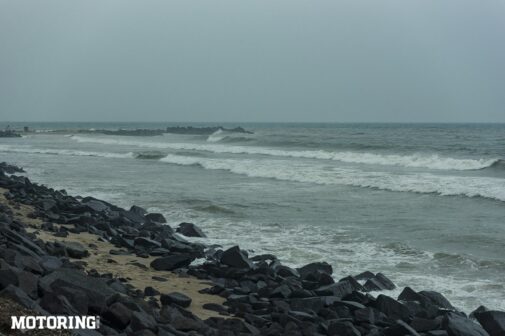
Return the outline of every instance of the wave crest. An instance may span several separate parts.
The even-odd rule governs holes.
[[[149,142],[132,140],[114,139],[96,138],[77,136],[71,138],[80,142],[87,142],[108,144],[115,145],[123,145],[153,148],[162,148],[178,150],[185,150],[204,151],[222,154],[247,154],[295,158],[325,160],[339,161],[344,163],[389,166],[396,166],[410,168],[424,168],[438,170],[477,170],[490,167],[501,160],[495,158],[485,159],[471,159],[444,157],[434,154],[430,155],[426,154],[412,154],[408,155],[390,154],[379,154],[375,153],[347,151],[333,152],[322,150],[284,150],[271,148],[233,145],[213,144],[175,143]],[[220,133],[215,136],[224,139],[222,133]]]
[[[406,174],[393,174],[385,172],[368,172],[355,169],[329,167],[322,165],[317,165],[300,162],[292,162],[284,160],[255,160],[215,159],[181,156],[169,154],[160,162],[180,165],[193,166],[199,166],[205,169],[216,170],[223,170],[237,174],[260,178],[270,178],[279,180],[326,185],[344,185],[400,192],[410,192],[428,194],[437,194],[443,196],[455,196],[480,197],[502,201],[505,201],[505,179],[489,177],[466,177],[460,176],[438,175],[428,173]]]
[[[0,145],[0,151],[5,152],[18,153],[37,154],[56,155],[79,156],[103,157],[108,158],[133,158],[134,154],[130,152],[126,153],[97,152],[91,151],[68,150],[62,149],[42,149],[34,148],[27,146],[18,146]]]

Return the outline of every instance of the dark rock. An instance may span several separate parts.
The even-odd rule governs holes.
[[[153,331],[157,331],[157,324],[154,318],[150,315],[143,311],[133,311],[131,317],[130,327],[134,332],[146,329]]]
[[[69,257],[79,259],[89,256],[89,252],[87,250],[84,246],[77,242],[56,242],[57,246],[59,246],[63,247],[66,251]]]
[[[249,260],[247,256],[238,246],[234,246],[223,252],[221,259],[221,263],[222,263],[231,267],[251,269],[253,267],[253,263]]]
[[[447,332],[449,336],[489,336],[489,334],[478,324],[469,319],[452,312],[448,312],[444,317],[442,321],[442,326]]]
[[[453,310],[455,309],[447,299],[441,294],[437,292],[433,291],[422,291],[418,293],[422,295],[425,297],[434,305],[438,307],[446,309]]]
[[[167,239],[162,239],[161,243],[163,247],[171,252],[192,253],[194,252],[195,248],[189,243],[184,243],[174,239]]]
[[[12,285],[8,285],[7,287],[0,291],[0,297],[10,299],[21,305],[26,308],[34,310],[38,312],[44,312],[44,310],[24,292],[19,288]]]
[[[447,331],[443,330],[431,330],[433,331],[428,331],[424,334],[427,336],[448,336],[448,335]]]
[[[157,248],[161,247],[161,243],[158,242],[147,238],[141,237],[139,237],[134,239],[134,245],[135,247],[140,246],[144,248],[148,248],[149,249],[153,248]]]
[[[160,298],[162,305],[165,305],[176,304],[180,306],[185,308],[190,306],[192,299],[189,297],[181,293],[177,292],[171,292],[173,293],[166,294],[162,294]]]
[[[102,212],[106,211],[110,209],[104,202],[95,199],[91,199],[83,203],[83,205],[85,205],[90,211],[95,212]]]
[[[37,205],[44,211],[46,212],[55,208],[57,204],[53,199],[46,199],[39,201]]]
[[[476,318],[483,327],[489,334],[491,336],[501,336],[505,335],[505,312],[501,311],[483,311],[475,313]]]
[[[192,223],[188,223],[184,222],[180,224],[176,230],[176,232],[188,237],[206,237],[206,236],[201,229],[194,224]]]
[[[325,286],[324,286],[314,290],[315,293],[320,296],[334,296],[340,298],[341,298],[353,292],[353,289],[351,284],[347,281],[343,281]]]
[[[158,213],[148,213],[150,214],[146,214],[145,217],[147,219],[150,221],[158,223],[163,223],[161,224],[167,223],[166,219],[165,218],[162,214]]]
[[[18,271],[17,274],[19,286],[20,290],[21,289],[33,299],[37,299],[38,297],[38,277],[34,274],[30,272],[22,271]],[[1,275],[0,274],[0,279],[1,279]]]
[[[6,239],[15,244],[17,244],[16,249],[21,253],[25,255],[42,256],[46,254],[41,248],[29,239],[21,234],[0,226],[0,235],[3,235]]]
[[[89,300],[89,308],[93,311],[100,313],[104,308],[106,299],[114,294],[114,291],[108,286],[104,280],[97,278],[87,276],[83,273],[77,270],[66,268],[61,268],[46,276],[41,278],[39,281],[39,286],[43,293],[56,291],[58,288],[63,286],[80,290],[84,292]]]
[[[361,332],[354,327],[354,326],[351,322],[345,321],[334,321],[336,322],[331,322],[328,327],[328,335],[331,336],[361,336]]]
[[[359,281],[363,280],[366,281],[375,276],[375,274],[369,271],[366,271],[354,276],[355,279]]]
[[[221,305],[213,303],[207,303],[202,306],[204,309],[214,311],[220,313],[227,313],[228,311],[229,310],[225,307]]]
[[[40,302],[40,306],[52,314],[59,315],[78,315],[79,313],[72,305],[67,299],[64,295],[58,295],[51,292],[47,292],[42,298]]]
[[[135,336],[157,336],[157,334],[153,333],[154,332],[148,329],[144,329],[135,332]]]
[[[274,269],[280,277],[298,277],[300,276],[297,270],[294,269],[287,266],[282,265],[278,265],[280,266],[274,267]]]
[[[147,212],[144,208],[134,205],[130,208],[129,212],[130,212],[139,216],[143,216],[148,213]]]
[[[151,262],[150,266],[156,270],[163,271],[170,271],[179,268],[188,266],[195,258],[193,256],[186,254],[179,254],[177,255],[172,255],[155,259]]]
[[[126,306],[119,302],[115,302],[110,306],[107,309],[102,315],[105,320],[109,322],[110,325],[116,329],[121,330],[127,327],[131,320],[132,316],[132,312]]]
[[[334,307],[344,306],[348,308],[350,310],[349,311],[353,312],[356,310],[361,309],[365,309],[366,307],[362,304],[358,302],[349,301],[343,300],[337,300],[333,302],[330,304]]]
[[[348,281],[351,285],[354,291],[359,291],[364,292],[365,290],[363,286],[353,277],[351,276],[347,276],[347,277],[340,279],[339,282],[344,281]]]
[[[199,319],[190,313],[178,308],[165,305],[162,308],[160,312],[160,317],[173,328],[180,331],[187,331],[196,330],[194,331],[205,330],[209,328]]]
[[[441,325],[441,318],[433,319],[429,319],[417,317],[416,317],[411,321],[410,325],[412,328],[418,332],[423,332],[432,330],[436,330],[440,329]]]
[[[326,305],[327,305],[324,297],[312,297],[308,298],[298,298],[289,300],[290,307],[292,310],[303,311],[311,311],[315,313],[317,313]]]
[[[486,307],[482,305],[480,306],[472,312],[470,313],[469,317],[475,319],[476,319],[476,317],[475,315],[482,312],[488,311],[491,310]]]
[[[401,320],[397,320],[395,324],[393,326],[389,327],[384,330],[384,334],[387,336],[420,336],[420,334],[418,333],[411,327],[408,324]]]
[[[314,262],[316,263],[311,263],[297,269],[299,273],[301,278],[304,279],[311,274],[319,271],[320,272],[325,273],[329,275],[331,275],[333,272],[332,266],[325,262]]]
[[[364,309],[359,309],[354,311],[354,316],[357,322],[365,322],[372,325],[378,324],[382,324],[388,320],[388,319],[385,314],[384,314],[376,309],[371,307],[368,307]]]
[[[88,307],[89,301],[87,296],[85,292],[81,290],[64,286],[54,288],[52,293],[55,295],[61,295],[65,297],[71,305],[78,313],[78,315],[86,315],[88,312]]]
[[[152,287],[150,286],[146,286],[144,290],[144,296],[155,296],[160,294],[161,293]]]
[[[391,290],[396,288],[396,287],[393,282],[384,275],[382,273],[378,273],[372,278],[368,279],[364,285],[364,288],[368,291],[372,291]]]
[[[19,282],[18,277],[14,270],[10,269],[2,269],[4,270],[0,270],[0,290],[4,289],[10,285],[17,286],[19,285]]]
[[[282,298],[286,299],[289,298],[292,292],[289,286],[285,284],[283,284],[275,288],[271,291],[269,296],[272,298]]]
[[[377,309],[385,314],[385,315],[394,320],[400,319],[406,321],[410,321],[410,312],[408,308],[403,304],[388,296],[383,295],[379,295],[374,305]]]

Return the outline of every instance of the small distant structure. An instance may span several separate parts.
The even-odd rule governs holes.
[[[20,134],[13,130],[11,130],[10,125],[7,125],[7,126],[4,131],[1,131],[0,129],[0,138],[6,138],[21,137],[21,135]]]
[[[31,132],[30,131],[30,130],[28,126],[24,126],[24,128],[23,128],[25,133]]]

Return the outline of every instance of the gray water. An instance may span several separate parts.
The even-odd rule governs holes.
[[[286,263],[295,266],[323,259],[333,264],[336,278],[368,270],[384,272],[400,287],[409,285],[417,290],[431,289],[442,292],[458,307],[468,312],[483,304],[491,308],[505,309],[505,163],[505,125],[424,124],[242,124],[255,133],[251,135],[225,132],[206,136],[170,135],[151,137],[124,137],[99,135],[34,133],[18,139],[0,139],[0,159],[23,166],[33,180],[76,194],[94,196],[128,207],[133,204],[164,213],[171,225],[190,220],[202,227],[209,237],[205,242],[229,246],[237,243],[255,253],[275,253]],[[36,124],[30,126],[40,129],[105,128],[162,128],[172,124]],[[139,159],[139,154],[150,155],[151,159]],[[401,289],[388,293],[394,296]]]

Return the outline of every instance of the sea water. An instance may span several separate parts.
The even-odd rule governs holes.
[[[117,123],[33,123],[10,125],[14,127],[29,126],[38,130],[21,138],[0,139],[0,160],[23,166],[32,180],[78,195],[96,197],[127,207],[136,204],[165,215],[171,226],[188,220],[200,226],[209,236],[203,242],[227,247],[236,244],[254,253],[274,253],[287,265],[298,266],[322,259],[332,264],[336,279],[364,271],[383,272],[401,288],[386,294],[395,296],[404,285],[419,290],[435,290],[444,293],[459,309],[469,312],[483,303],[490,308],[505,310],[505,124],[245,124],[224,126],[241,126],[255,133],[249,134],[220,131],[210,135],[167,135],[150,137],[118,136],[80,133],[76,129],[161,128],[177,124]],[[67,129],[64,133],[52,134],[44,130]],[[194,126],[216,126],[212,124],[188,124]]]

